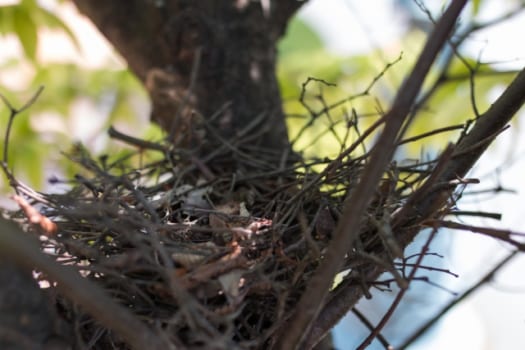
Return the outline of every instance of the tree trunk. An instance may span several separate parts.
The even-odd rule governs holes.
[[[283,34],[289,19],[304,2],[288,1],[271,2],[272,8],[264,8],[259,1],[203,1],[149,1],[129,0],[107,1],[99,0],[87,1],[73,0],[79,10],[91,20],[114,46],[128,63],[130,68],[145,85],[150,94],[152,102],[152,119],[162,126],[178,145],[202,143],[204,138],[194,132],[201,120],[197,115],[203,116],[208,127],[212,127],[223,139],[229,139],[248,126],[257,116],[263,119],[250,140],[250,144],[274,150],[281,150],[289,145],[277,80],[275,75],[276,43]]]

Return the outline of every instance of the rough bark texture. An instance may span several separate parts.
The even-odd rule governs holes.
[[[151,95],[153,104],[152,119],[160,124],[177,141],[186,141],[193,136],[187,130],[195,128],[194,111],[202,115],[217,129],[222,137],[228,138],[244,128],[256,117],[264,113],[264,125],[269,127],[259,133],[254,143],[268,148],[281,149],[289,144],[275,72],[276,42],[283,34],[290,17],[304,2],[290,1],[271,2],[271,8],[264,8],[258,1],[216,1],[212,0],[194,1],[150,1],[128,0],[109,1],[97,0],[89,1],[73,0],[79,10],[91,20],[115,47],[128,63],[130,68],[145,85]],[[221,110],[212,121],[208,119]]]

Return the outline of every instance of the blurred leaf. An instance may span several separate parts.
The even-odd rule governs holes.
[[[24,7],[19,7],[14,8],[16,9],[13,12],[13,27],[22,45],[25,54],[31,61],[36,62],[36,53],[38,37],[37,26],[29,14]]]
[[[5,35],[9,34],[14,32],[12,19],[15,6],[10,5],[8,6],[0,6],[0,34]]]
[[[0,34],[15,34],[18,38],[22,46],[25,56],[34,63],[36,63],[36,52],[38,45],[38,29],[42,27],[59,30],[65,33],[78,51],[82,50],[79,41],[69,27],[57,16],[44,8],[40,7],[37,1],[33,0],[22,0],[19,4],[3,6],[0,6]]]
[[[477,15],[478,14],[481,3],[481,0],[472,0],[472,11],[473,15]]]
[[[46,27],[52,29],[57,29],[63,31],[66,35],[71,41],[75,47],[80,53],[81,47],[79,41],[69,27],[58,17],[52,13],[40,7],[36,7],[33,14],[36,22],[39,26]]]
[[[309,53],[323,48],[323,42],[310,26],[296,16],[292,19],[287,28],[286,36],[279,42],[278,51],[281,58],[285,57],[286,55],[300,52],[305,53]]]

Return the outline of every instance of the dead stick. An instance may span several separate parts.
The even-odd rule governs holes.
[[[44,272],[52,281],[57,282],[57,288],[61,294],[80,306],[84,311],[92,316],[97,322],[118,334],[132,349],[175,349],[169,343],[142,323],[130,311],[116,303],[109,297],[103,289],[79,275],[75,269],[60,265],[53,261],[41,251],[35,239],[30,236],[13,224],[4,219],[0,219],[0,252],[2,256],[6,256],[19,266],[29,270],[37,269]]]
[[[391,158],[398,134],[417,96],[435,58],[447,41],[459,15],[466,3],[466,0],[453,1],[437,24],[434,31],[427,41],[423,50],[417,62],[410,75],[400,89],[391,109],[387,114],[385,128],[371,155],[371,161],[364,170],[360,184],[346,198],[342,216],[335,230],[333,239],[329,245],[324,259],[312,278],[296,307],[296,312],[291,318],[276,342],[276,348],[283,350],[295,349],[301,345],[302,341],[309,333],[312,323],[319,313],[335,277],[343,262],[346,254],[355,240],[360,230],[361,220],[379,182],[386,166]],[[323,339],[321,334],[317,340]]]

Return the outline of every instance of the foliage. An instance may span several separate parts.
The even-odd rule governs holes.
[[[144,112],[147,108],[147,99],[142,87],[131,73],[125,69],[112,67],[86,68],[73,63],[63,62],[41,62],[38,53],[38,48],[41,43],[40,33],[43,28],[64,33],[80,53],[81,48],[77,37],[62,19],[33,0],[24,0],[16,4],[0,6],[0,33],[5,37],[15,38],[19,41],[23,55],[9,58],[0,64],[0,71],[4,73],[3,83],[17,89],[2,87],[0,93],[15,105],[19,105],[36,91],[39,86],[44,86],[44,92],[32,107],[30,112],[18,116],[13,126],[11,137],[19,146],[10,148],[11,162],[18,174],[30,184],[41,189],[46,171],[53,169],[59,169],[67,175],[73,175],[72,166],[58,153],[68,149],[70,144],[76,141],[86,142],[90,148],[97,145],[100,152],[111,147],[113,155],[118,156],[123,144],[111,143],[105,132],[110,125],[137,125],[145,122],[146,117]],[[80,126],[75,114],[79,101],[83,101],[92,106],[93,115],[84,116],[93,124],[99,124],[98,128],[86,134],[86,130],[79,131]],[[159,137],[159,130],[153,127],[143,128],[144,136]],[[5,110],[2,109],[3,128],[5,126]],[[81,139],[74,138],[88,136]],[[3,191],[8,189],[2,186]]]
[[[15,34],[22,46],[26,58],[37,64],[37,52],[39,37],[39,28],[46,28],[63,31],[79,50],[80,46],[76,37],[67,25],[57,16],[51,12],[40,6],[36,0],[21,0],[18,4],[8,5],[0,7],[0,34],[4,35],[9,34]]]

